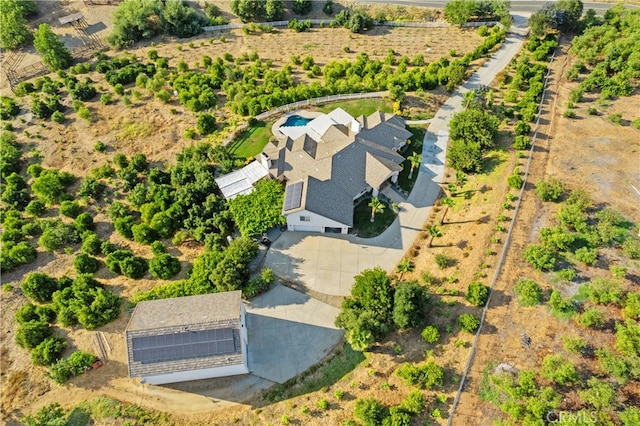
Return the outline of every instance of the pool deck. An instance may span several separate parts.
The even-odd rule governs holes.
[[[286,136],[280,132],[280,128],[286,121],[290,117],[296,115],[308,119],[313,119],[323,114],[323,113],[317,111],[297,110],[296,111],[292,111],[285,114],[272,125],[272,133],[275,138],[279,140],[285,140]]]

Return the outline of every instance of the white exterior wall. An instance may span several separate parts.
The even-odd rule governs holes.
[[[349,227],[346,225],[327,218],[306,210],[288,214],[287,219],[288,230],[292,231],[323,232],[325,227],[337,228],[341,228],[343,234],[347,234]],[[302,216],[310,217],[310,221],[301,221],[300,218]]]
[[[249,373],[247,366],[243,364],[212,368],[179,372],[143,377],[146,382],[147,383],[156,385],[161,384],[181,382],[187,381],[204,379],[236,375],[245,374]],[[246,346],[243,344],[243,351],[246,352]],[[246,361],[246,354],[244,358]]]

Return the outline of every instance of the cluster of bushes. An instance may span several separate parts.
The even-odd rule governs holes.
[[[50,366],[50,369],[47,375],[55,382],[59,384],[63,384],[73,377],[80,375],[91,368],[94,362],[98,360],[97,356],[79,350],[72,353],[68,358],[59,360]]]
[[[351,291],[351,297],[346,298],[342,304],[342,309],[336,320],[336,326],[345,329],[346,338],[355,350],[364,351],[394,328],[407,328],[419,326],[424,322],[428,299],[428,294],[423,287],[414,282],[402,282],[392,287],[391,278],[380,268],[364,270],[355,277],[355,283]]]
[[[523,149],[528,146],[528,139],[523,139],[531,130],[528,124],[535,119],[544,89],[544,78],[547,68],[544,64],[532,63],[528,55],[522,55],[515,64],[516,73],[508,85],[504,98],[505,102],[515,104],[515,108],[518,112],[519,121],[515,124],[516,139],[514,142],[515,149]],[[520,92],[524,92],[521,97]],[[517,143],[520,147],[516,146]]]
[[[281,207],[284,201],[284,189],[281,183],[274,180],[263,180],[256,183],[254,191],[246,195],[239,195],[229,202],[229,210],[234,220],[242,235],[248,237],[258,236],[275,226],[286,224],[286,219],[282,216]]]
[[[0,22],[3,22],[0,26],[0,48],[9,50],[18,48],[29,44],[33,39],[33,35],[30,30],[26,19],[36,14],[38,10],[36,4],[33,0],[7,0],[0,3]]]
[[[522,370],[516,373],[512,372],[497,372],[491,371],[496,365],[490,365],[483,373],[480,396],[483,400],[491,402],[513,421],[528,424],[536,424],[546,421],[560,405],[561,397],[552,387],[539,385],[536,381],[536,372],[528,370]]]
[[[412,417],[423,412],[426,404],[425,398],[420,390],[414,389],[405,397],[401,404],[388,407],[373,397],[358,399],[355,404],[354,412],[354,416],[365,425],[407,425],[411,423]]]
[[[243,22],[256,21],[276,21],[281,20],[284,16],[287,6],[284,0],[268,0],[264,1],[246,0],[232,0],[230,5],[232,12],[238,16]],[[294,0],[291,5],[292,12],[298,15],[306,15],[312,10],[312,4],[311,0]]]
[[[636,24],[640,12],[636,10],[627,10],[621,5],[617,5],[608,10],[605,14],[605,22],[601,25],[588,27],[581,36],[573,37],[571,51],[586,63],[593,67],[590,72],[571,93],[572,102],[579,102],[585,92],[592,92],[599,90],[601,99],[607,99],[619,96],[630,96],[637,85],[637,79],[640,75],[640,53],[633,47],[639,31]],[[582,66],[577,71],[585,71]]]
[[[192,37],[203,32],[203,27],[209,24],[210,20],[193,9],[182,0],[151,0],[143,2],[132,0],[126,0],[121,2],[113,13],[113,31],[106,39],[112,46],[118,49],[127,47],[138,41],[151,38],[161,33],[165,32],[180,38]]]
[[[188,279],[178,281],[158,286],[146,292],[137,293],[132,299],[135,303],[141,301],[195,295],[237,290],[243,290],[251,284],[250,291],[259,291],[262,287],[259,283],[250,281],[248,265],[257,252],[257,243],[251,239],[245,238],[239,238],[232,241],[226,249],[221,247],[207,251],[196,258]]]
[[[612,246],[621,248],[630,258],[638,255],[636,248],[639,242],[630,232],[632,225],[622,214],[614,210],[606,208],[601,210],[592,210],[592,202],[584,191],[577,190],[570,193],[558,210],[556,217],[558,225],[540,230],[541,244],[530,245],[524,252],[525,259],[534,267],[541,270],[554,269],[558,258],[563,257],[573,258],[579,262],[588,265],[594,265],[598,259],[598,248]],[[558,200],[564,192],[564,187],[560,182],[550,181],[543,184],[539,183],[536,191],[543,200]]]
[[[547,34],[543,39],[535,38],[530,39],[526,44],[526,48],[531,54],[532,59],[536,61],[543,61],[547,60],[548,56],[553,52],[558,45],[555,34]]]
[[[21,265],[30,263],[36,259],[37,255],[37,250],[28,242],[29,238],[39,233],[40,229],[38,225],[24,218],[21,212],[14,210],[6,210],[2,212],[2,224],[3,232],[0,238],[2,242],[2,247],[0,253],[0,265],[3,271],[9,272]]]
[[[444,369],[436,364],[433,359],[429,359],[425,364],[418,366],[409,363],[405,363],[395,371],[395,374],[402,379],[406,385],[429,389],[443,384],[444,380]]]

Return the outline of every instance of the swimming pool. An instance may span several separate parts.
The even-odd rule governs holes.
[[[295,114],[290,116],[289,116],[286,121],[281,125],[284,126],[293,126],[297,127],[304,126],[309,122],[313,120],[309,118],[305,118]]]

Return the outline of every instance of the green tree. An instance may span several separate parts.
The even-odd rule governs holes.
[[[480,325],[480,319],[476,315],[470,314],[461,314],[458,319],[459,326],[462,330],[470,333],[474,333],[478,329]]]
[[[524,252],[524,257],[526,261],[530,264],[536,269],[541,270],[545,270],[554,269],[556,262],[556,257],[553,251],[546,247],[542,245],[536,244],[532,244],[527,247]]]
[[[164,21],[164,29],[170,34],[182,38],[191,37],[199,34],[203,32],[203,27],[208,24],[208,20],[203,16],[199,14],[182,0],[167,0],[164,4],[164,8],[162,12],[162,16]]]
[[[552,354],[554,355],[549,355],[544,358],[542,364],[541,375],[549,380],[559,384],[564,385],[578,381],[578,374],[573,363],[560,354]]]
[[[356,418],[363,422],[364,426],[377,426],[382,424],[384,419],[388,416],[388,409],[381,402],[374,398],[371,397],[367,398],[356,400],[354,414]]]
[[[24,46],[31,42],[33,38],[25,18],[30,8],[29,3],[35,5],[33,1],[27,0],[17,1],[19,0],[5,0],[0,2],[0,48],[9,50]]]
[[[34,41],[34,46],[42,58],[42,61],[48,66],[50,71],[54,71],[66,69],[72,64],[73,59],[70,52],[60,40],[57,35],[53,32],[48,24],[42,23],[35,32]]]
[[[72,175],[66,172],[61,172],[57,170],[44,170],[34,181],[31,187],[32,190],[37,197],[49,205],[58,203],[69,197],[69,195],[66,191],[66,186],[70,185],[75,179]]]
[[[80,253],[74,260],[74,267],[78,273],[83,274],[90,274],[94,273],[98,270],[100,266],[100,262],[95,258],[88,255],[84,253]]]
[[[394,295],[393,312],[393,319],[394,323],[398,328],[403,329],[417,326],[424,321],[427,306],[429,298],[428,293],[425,288],[419,285],[415,282],[402,282],[397,284]]]
[[[208,135],[212,133],[216,130],[216,121],[213,115],[206,113],[204,113],[199,115],[197,122],[197,126],[198,132],[202,135]]]
[[[60,284],[58,280],[44,273],[36,272],[28,274],[21,286],[23,293],[28,297],[37,302],[42,303],[50,302],[53,294],[56,291],[60,289]]]
[[[440,335],[439,331],[437,327],[433,325],[429,325],[423,329],[421,333],[421,337],[428,343],[435,343],[439,340],[440,336]]]
[[[520,278],[514,288],[515,292],[518,296],[518,301],[521,306],[534,306],[539,304],[542,298],[542,290],[539,284],[532,280]]]
[[[83,209],[81,205],[75,200],[65,200],[60,203],[59,213],[70,218],[75,218],[81,213]]]
[[[441,238],[443,234],[442,235],[441,227],[438,225],[427,225],[427,230],[430,236],[431,237],[429,242],[428,247],[432,247],[434,238]]]
[[[33,364],[38,365],[47,366],[53,364],[61,358],[62,353],[66,347],[66,341],[60,337],[49,337],[44,340],[33,349],[31,353],[31,360]]]
[[[491,148],[495,145],[495,139],[498,133],[499,119],[491,112],[474,109],[467,109],[454,115],[450,122],[449,127],[450,131],[449,136],[451,140],[460,140],[466,143],[478,143],[483,150]]]
[[[446,21],[457,26],[467,22],[470,18],[476,14],[477,4],[476,0],[454,0],[446,3],[444,10],[444,15]]]
[[[384,203],[379,200],[378,197],[373,197],[369,203],[368,205],[371,209],[371,215],[370,222],[374,222],[376,213],[383,213],[385,208],[386,207]]]
[[[478,281],[474,281],[469,283],[467,292],[464,298],[471,303],[477,306],[484,306],[488,300],[489,294],[489,287]]]
[[[413,386],[417,386],[425,388],[430,388],[442,385],[444,380],[444,369],[438,366],[433,359],[429,359],[426,363],[420,366],[416,366],[406,362],[394,372],[397,376],[404,380],[407,385]]]
[[[107,41],[114,47],[120,49],[129,46],[135,42],[144,39],[149,39],[161,32],[164,24],[162,16],[162,4],[161,0],[124,0],[119,4],[112,17],[113,25],[112,33],[107,37]]]
[[[181,267],[180,261],[176,258],[166,253],[161,253],[156,255],[150,260],[149,265],[149,270],[151,274],[155,277],[159,279],[163,279],[167,280],[175,276],[180,271]]]
[[[294,0],[292,6],[292,8],[293,12],[299,15],[305,15],[310,12],[312,8],[312,4],[311,0]]]
[[[479,143],[473,142],[468,143],[462,140],[452,140],[449,145],[447,152],[448,165],[454,169],[468,173],[476,173],[482,171],[482,167],[483,151]]]
[[[284,12],[287,7],[284,0],[267,0],[264,5],[265,13],[265,18],[269,21],[277,21],[281,20],[284,16]]]
[[[233,13],[237,15],[243,22],[249,22],[247,21],[262,19],[265,15],[265,2],[262,0],[231,0],[230,6]]]
[[[410,172],[409,175],[408,180],[412,179],[413,172],[416,167],[419,167],[422,162],[422,154],[418,153],[414,153],[406,158],[409,160],[411,164]]]
[[[559,0],[554,4],[557,11],[559,28],[567,30],[574,30],[579,28],[579,21],[583,12],[583,4],[581,0]]]
[[[272,227],[285,224],[286,220],[282,215],[282,207],[284,200],[284,190],[281,184],[274,180],[260,180],[254,187],[254,191],[249,194],[244,195],[240,195],[229,201],[229,209],[234,220],[240,231],[243,236],[251,236],[260,235]]]
[[[46,339],[52,334],[52,330],[48,323],[40,321],[32,321],[21,324],[18,328],[15,335],[16,343],[21,347],[28,349],[33,349]]]

